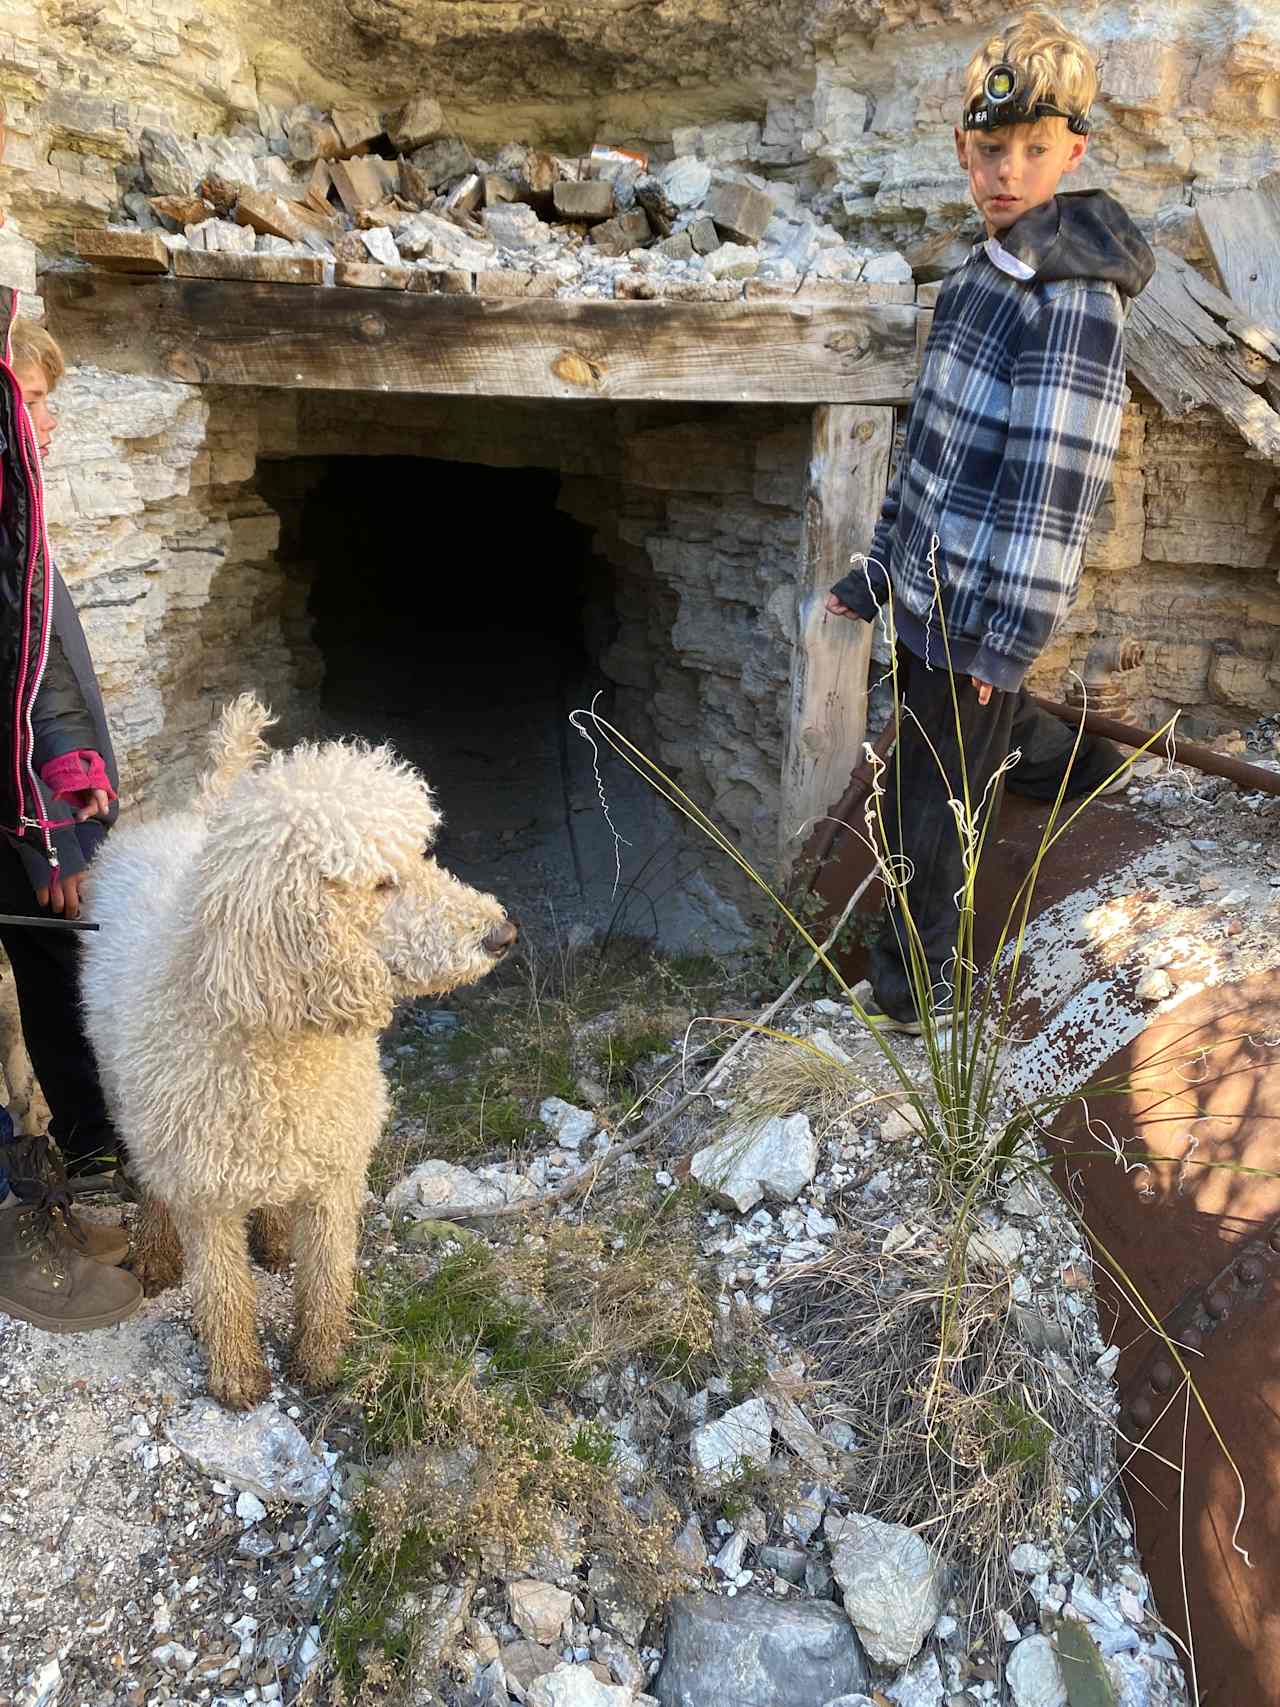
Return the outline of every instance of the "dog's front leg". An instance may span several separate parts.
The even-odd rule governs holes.
[[[213,1217],[174,1213],[184,1251],[197,1331],[210,1360],[209,1384],[212,1395],[231,1408],[248,1409],[260,1402],[270,1390],[270,1379],[256,1331],[254,1318],[256,1294],[249,1258],[245,1217]]]
[[[293,1246],[295,1265],[296,1325],[291,1370],[304,1387],[318,1391],[334,1385],[348,1334],[363,1181],[358,1181],[356,1189],[297,1206],[293,1226]]]

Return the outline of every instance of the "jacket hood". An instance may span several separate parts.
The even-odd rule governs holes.
[[[1154,253],[1119,202],[1101,190],[1064,193],[1023,215],[999,237],[999,247],[1031,271],[1036,283],[1046,283],[1072,279],[1096,279],[1113,282],[1125,299],[1139,295],[1151,278],[1155,265]]]

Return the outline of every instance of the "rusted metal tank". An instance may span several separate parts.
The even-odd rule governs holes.
[[[1048,1136],[1059,1183],[1077,1202],[1094,1242],[1103,1328],[1120,1348],[1120,1451],[1140,1548],[1164,1619],[1181,1639],[1193,1638],[1199,1700],[1227,1707],[1280,1707],[1280,1178],[1280,1034],[1280,917],[1264,879],[1243,879],[1229,846],[1213,854],[1191,848],[1121,802],[1107,801],[1091,806],[1049,855],[1038,884],[1015,1025],[1021,1040],[1012,1069],[1028,1092],[1047,1082],[1080,1091]],[[978,898],[978,948],[989,957],[1003,919],[1039,844],[1045,808],[1007,800],[998,839],[987,848]],[[870,867],[865,849],[849,834],[837,837],[813,884],[835,912]],[[1212,1426],[1160,1336],[1130,1296],[1130,1284],[1181,1349]],[[1146,974],[1165,960],[1171,992],[1155,1004],[1137,992]],[[1243,1471],[1247,1501],[1240,1519],[1241,1489],[1214,1429]],[[856,943],[841,955],[847,975],[863,972]],[[1133,1081],[1124,1094],[1102,1094],[1118,1074]],[[1218,898],[1244,880],[1229,916]],[[842,816],[860,822],[860,804],[847,795]]]

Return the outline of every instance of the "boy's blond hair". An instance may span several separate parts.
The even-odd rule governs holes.
[[[1087,114],[1098,93],[1098,71],[1095,58],[1086,45],[1071,34],[1055,16],[1040,12],[1029,12],[1010,24],[1002,33],[989,39],[970,61],[966,70],[965,112],[983,99],[985,75],[995,66],[1004,62],[1015,66],[1027,80],[1019,98],[1031,107],[1046,100],[1081,118]]]
[[[66,362],[62,350],[54,338],[39,323],[20,317],[13,322],[11,330],[11,364],[14,369],[25,367],[42,369],[51,392],[66,372]]]

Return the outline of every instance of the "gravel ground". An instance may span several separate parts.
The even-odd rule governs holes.
[[[342,1519],[341,1470],[332,1493],[311,1509],[277,1503],[268,1508],[193,1468],[166,1438],[166,1429],[204,1389],[205,1363],[190,1330],[186,1295],[176,1290],[145,1302],[138,1314],[116,1328],[87,1335],[51,1335],[0,1315],[0,1703],[28,1707],[218,1701],[230,1704],[287,1699],[316,1646],[310,1634],[329,1582]],[[289,1289],[273,1276],[259,1274],[260,1309],[277,1368]],[[272,1396],[311,1435],[316,1425],[293,1390],[278,1382]]]

